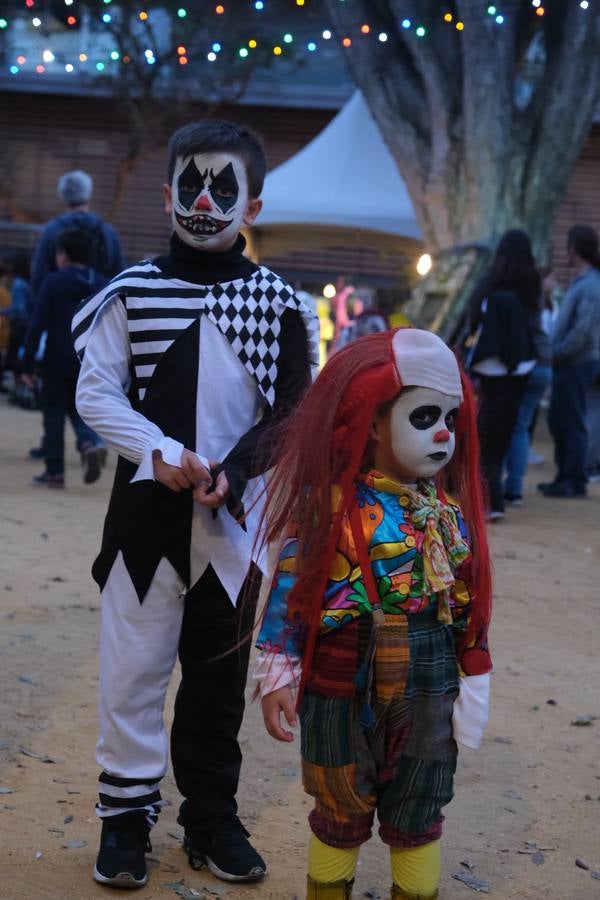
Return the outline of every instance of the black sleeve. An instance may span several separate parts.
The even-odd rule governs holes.
[[[38,348],[42,333],[47,330],[50,317],[50,313],[53,296],[52,289],[49,283],[50,275],[43,280],[34,311],[27,330],[24,342],[24,353],[21,363],[22,371],[27,374],[32,373],[35,367],[35,355]]]
[[[266,471],[272,463],[277,443],[278,426],[292,411],[311,382],[311,372],[306,329],[300,313],[288,308],[281,317],[280,349],[278,361],[278,372],[275,384],[275,397],[273,409],[267,408],[259,422],[243,435],[215,472],[214,476],[224,469],[230,488],[230,499],[227,507],[232,511],[238,507],[249,479]]]

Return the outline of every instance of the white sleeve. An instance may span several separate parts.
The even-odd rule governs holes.
[[[287,685],[294,689],[298,688],[301,678],[301,661],[299,657],[287,655],[282,653],[259,652],[256,658],[253,674],[253,679],[258,682],[257,686],[261,698]]]
[[[459,694],[454,704],[452,722],[453,736],[458,743],[470,749],[476,750],[480,747],[488,718],[490,686],[490,672],[480,675],[464,676],[460,678],[459,689]]]
[[[78,379],[76,397],[77,410],[86,423],[95,431],[118,453],[134,463],[142,464],[132,480],[153,479],[152,450],[161,450],[163,460],[170,465],[179,466],[184,445],[164,435],[160,428],[132,408],[127,395],[130,382],[129,366],[131,353],[128,333],[126,312],[118,296],[108,301],[98,315],[98,320],[89,339]]]

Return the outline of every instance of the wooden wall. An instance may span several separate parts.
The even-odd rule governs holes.
[[[37,233],[17,223],[42,224],[61,209],[55,186],[60,175],[69,169],[83,168],[95,178],[93,208],[107,217],[113,201],[120,163],[126,148],[126,126],[111,101],[106,99],[0,92],[0,121],[3,127],[0,142],[0,254],[15,248],[32,248]],[[130,261],[161,252],[169,233],[169,221],[162,208],[161,186],[165,178],[165,147],[168,133],[156,133],[128,178],[119,211],[113,222],[122,236],[126,258]],[[321,272],[328,277],[353,272],[367,280],[370,271],[378,284],[400,279],[403,283],[412,272],[414,259],[406,254],[406,247],[398,247],[398,253],[381,252],[375,239],[372,246],[363,246],[359,252],[340,243],[324,252],[301,248],[268,261],[296,275],[305,270],[311,281]],[[298,151],[329,122],[333,114],[331,110],[275,108],[242,106],[221,109],[217,115],[251,125],[265,141],[270,167],[274,167]],[[586,142],[566,193],[554,231],[554,259],[563,285],[572,277],[566,265],[565,236],[570,225],[576,222],[590,223],[600,231],[600,126],[595,127]],[[18,227],[2,227],[2,220],[12,220]]]

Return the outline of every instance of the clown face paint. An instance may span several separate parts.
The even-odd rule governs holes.
[[[171,210],[174,229],[182,240],[193,247],[209,250],[226,250],[233,244],[241,228],[248,206],[248,187],[245,167],[241,159],[226,153],[200,153],[189,157],[177,159],[171,189]]]
[[[419,478],[435,476],[449,461],[455,450],[455,420],[461,400],[456,396],[449,396],[433,389],[417,387],[401,393],[394,403],[386,420],[376,423],[377,440],[376,467],[388,469],[384,474],[390,474],[401,480],[413,482]]]

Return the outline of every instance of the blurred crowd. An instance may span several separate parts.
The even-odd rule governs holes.
[[[511,229],[501,237],[491,264],[471,295],[455,347],[477,388],[480,403],[478,423],[482,455],[482,473],[487,485],[490,521],[502,520],[507,506],[522,506],[526,468],[544,459],[531,445],[540,414],[546,415],[553,441],[556,473],[553,481],[537,485],[544,496],[559,498],[585,497],[588,484],[600,480],[600,257],[597,234],[590,226],[576,225],[568,234],[568,255],[574,278],[563,292],[552,269],[537,267],[529,237],[523,230]],[[81,458],[84,483],[94,483],[100,476],[107,452],[102,440],[81,420],[75,407],[75,389],[78,367],[70,336],[70,322],[78,302],[99,289],[124,267],[119,238],[114,229],[90,208],[93,184],[90,175],[79,170],[65,173],[58,182],[58,194],[65,208],[44,227],[31,261],[25,253],[16,253],[0,260],[0,388],[15,405],[42,411],[43,428],[39,446],[29,449],[30,456],[44,462],[44,470],[33,478],[34,485],[60,488],[65,486],[64,433],[66,420],[70,419]],[[315,296],[305,291],[297,292],[319,317],[321,364],[344,345],[364,335],[409,323],[401,312],[378,308],[373,289],[350,286],[340,277],[331,296]]]

